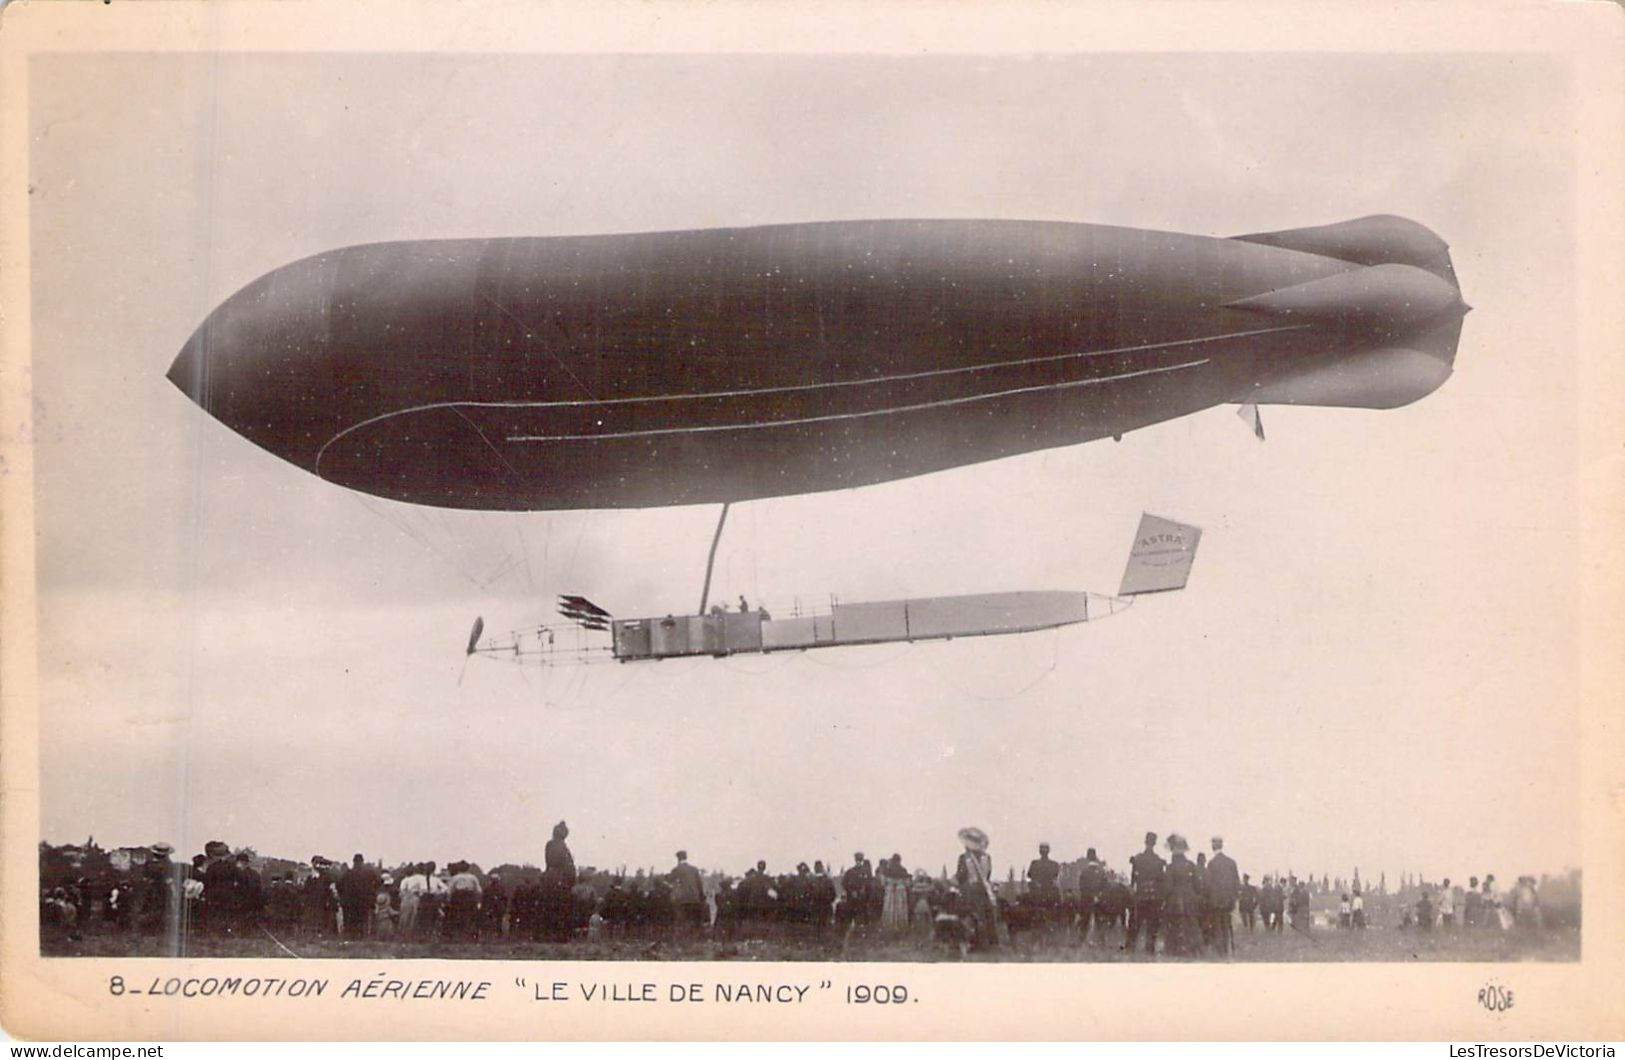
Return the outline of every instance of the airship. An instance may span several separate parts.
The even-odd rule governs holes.
[[[209,414],[256,445],[329,482],[378,497],[441,508],[535,511],[724,503],[853,488],[1110,437],[1225,404],[1396,408],[1428,395],[1450,377],[1465,311],[1447,245],[1425,226],[1393,215],[1223,238],[1077,223],[1005,220],[859,220],[627,234],[383,242],[335,249],[276,268],[227,298],[201,323],[170,366],[167,378]]]
[[[1466,307],[1445,242],[1419,223],[1386,214],[1329,225],[1218,238],[1078,223],[998,220],[862,220],[610,235],[382,242],[332,250],[272,270],[228,298],[203,321],[171,365],[167,378],[209,414],[256,445],[325,480],[373,496],[437,508],[518,511],[723,504],[696,613],[623,619],[581,596],[566,596],[560,610],[578,632],[610,639],[570,651],[628,661],[1018,633],[1066,626],[1118,611],[1138,594],[1183,588],[1200,530],[1168,519],[1142,523],[1119,594],[1037,591],[850,603],[790,616],[707,608],[716,541],[731,503],[870,485],[1110,437],[1228,403],[1238,405],[1262,438],[1258,406],[1280,404],[1387,409],[1415,402],[1450,377]],[[560,630],[546,625],[487,640],[476,621],[467,654],[554,656]]]

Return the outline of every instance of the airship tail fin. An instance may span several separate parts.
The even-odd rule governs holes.
[[[1144,513],[1139,524],[1118,595],[1128,597],[1148,593],[1183,589],[1188,580],[1202,532],[1200,528]]]
[[[1393,264],[1409,265],[1432,273],[1459,288],[1447,245],[1439,236],[1423,225],[1405,218],[1391,215],[1374,215],[1334,224],[1238,235],[1233,239],[1305,252],[1362,265]]]

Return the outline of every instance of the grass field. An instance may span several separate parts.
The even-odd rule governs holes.
[[[184,956],[207,958],[282,958],[562,960],[811,961],[935,962],[960,960],[958,951],[918,937],[891,939],[856,934],[844,939],[834,932],[825,940],[776,937],[716,941],[710,938],[581,940],[565,944],[499,941],[484,943],[409,942],[397,940],[272,939],[269,935],[241,938],[196,937],[187,940]],[[1468,962],[1577,961],[1580,956],[1580,933],[1572,927],[1531,933],[1480,930],[1424,933],[1375,928],[1362,932],[1321,929],[1311,933],[1237,934],[1236,962]],[[968,954],[966,961],[1061,962],[1184,962],[1219,958],[1175,958],[1122,953],[1116,944],[1080,947],[1074,940],[1025,934],[989,952]],[[171,955],[163,938],[100,933],[75,941],[59,935],[42,940],[42,953],[47,956],[157,957]]]

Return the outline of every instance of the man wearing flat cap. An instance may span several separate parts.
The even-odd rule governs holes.
[[[1159,931],[1163,898],[1163,888],[1166,863],[1155,851],[1158,835],[1149,831],[1144,836],[1145,850],[1130,858],[1133,898],[1123,951],[1131,954],[1143,927],[1146,934],[1146,953],[1154,956],[1156,952],[1156,939]]]

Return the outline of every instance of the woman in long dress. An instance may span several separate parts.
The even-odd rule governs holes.
[[[1166,841],[1171,857],[1165,872],[1162,917],[1165,928],[1165,951],[1172,956],[1191,956],[1199,951],[1201,944],[1199,919],[1200,899],[1198,890],[1199,870],[1187,857],[1188,842],[1179,834],[1170,834]]]
[[[573,934],[572,890],[577,882],[576,866],[566,842],[569,832],[566,822],[561,821],[553,828],[552,839],[545,845],[540,914],[545,939],[549,941],[568,942]]]
[[[988,853],[989,839],[982,830],[972,827],[959,830],[958,837],[966,850],[959,856],[956,878],[961,895],[962,916],[968,916],[973,922],[974,948],[985,949],[997,946],[996,907],[992,883],[992,863]]]
[[[893,935],[906,934],[909,926],[909,900],[908,895],[909,873],[903,865],[899,854],[894,854],[881,866],[881,875],[884,889],[881,922],[882,933]]]

